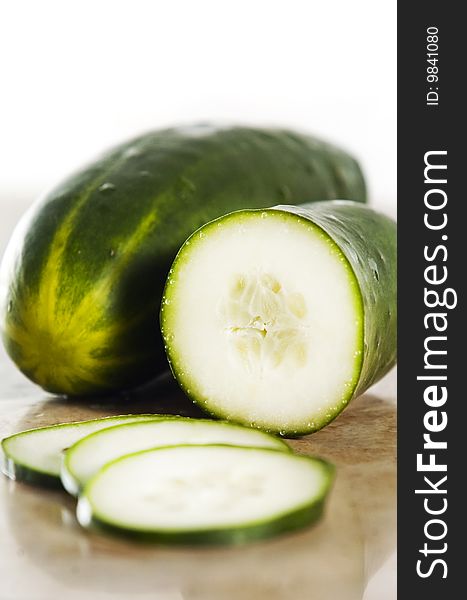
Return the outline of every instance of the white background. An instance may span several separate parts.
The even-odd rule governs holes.
[[[361,160],[369,183],[371,202],[386,212],[395,215],[396,189],[396,0],[230,0],[82,0],[74,2],[54,0],[2,2],[0,13],[0,245],[20,214],[37,195],[108,146],[146,129],[199,120],[285,125],[303,129],[346,147]],[[365,598],[389,599],[394,597],[393,556],[370,584]]]
[[[263,0],[164,0],[82,0],[78,2],[17,0],[4,4],[0,16],[0,210],[18,212],[18,206],[31,201],[37,194],[108,146],[147,129],[196,120],[215,120],[261,124],[278,124],[302,128],[346,147],[361,159],[367,176],[373,202],[387,211],[395,213],[396,70],[396,0],[292,0],[286,1]]]

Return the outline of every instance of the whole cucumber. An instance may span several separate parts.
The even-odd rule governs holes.
[[[187,237],[201,225],[232,210],[270,206],[274,202],[295,203],[341,197],[365,202],[365,185],[361,171],[355,160],[342,151],[315,139],[289,131],[246,128],[218,128],[208,125],[152,132],[117,147],[66,180],[32,208],[19,224],[6,251],[1,270],[2,294],[1,325],[4,343],[11,358],[25,375],[48,391],[66,395],[99,394],[142,384],[167,368],[157,317],[165,278],[176,252]]]

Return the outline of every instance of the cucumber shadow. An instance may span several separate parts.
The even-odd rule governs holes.
[[[104,416],[142,413],[171,414],[201,418],[207,418],[206,414],[189,400],[179,387],[170,372],[166,372],[155,380],[139,388],[106,396],[88,397],[77,397],[45,396],[43,400],[33,404],[30,408],[16,424],[14,428],[18,431],[30,428],[50,425],[62,422],[69,422],[103,417]]]

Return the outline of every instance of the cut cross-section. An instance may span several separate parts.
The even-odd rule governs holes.
[[[156,447],[184,444],[228,444],[238,446],[266,447],[288,452],[289,447],[279,438],[266,433],[226,422],[178,417],[164,420],[136,422],[136,427],[123,425],[99,431],[80,440],[67,450],[62,467],[62,481],[66,490],[76,496],[91,477],[106,464],[124,455]]]
[[[81,438],[98,431],[125,423],[162,418],[173,418],[175,417],[146,414],[136,414],[107,417],[83,421],[58,424],[29,430],[17,433],[3,439],[1,445],[3,452],[3,461],[2,469],[5,475],[12,479],[26,481],[50,487],[61,487],[60,470],[62,459],[65,451]]]
[[[299,528],[311,523],[319,518],[333,479],[333,466],[321,460],[268,449],[216,445],[196,446],[185,445],[154,449],[125,456],[105,466],[87,484],[79,500],[77,512],[80,523],[85,526],[94,525],[148,539],[170,543],[239,543]]]
[[[167,353],[174,375],[187,394],[210,413],[245,424],[284,434],[294,435],[318,430],[340,413],[355,394],[362,392],[394,364],[396,323],[396,228],[390,219],[356,203],[333,201],[295,207],[278,207],[266,210],[245,210],[230,214],[206,225],[188,239],[175,260],[165,290],[161,314],[161,323]]]

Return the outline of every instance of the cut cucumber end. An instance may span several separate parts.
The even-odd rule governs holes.
[[[170,543],[200,544],[217,543],[239,543],[297,529],[316,521],[320,516],[333,479],[333,467],[324,461],[275,450],[218,445],[193,446],[186,445],[154,449],[126,456],[107,465],[89,481],[78,501],[77,516],[82,526],[96,526],[148,540]]]
[[[217,416],[284,435],[298,435],[318,430],[339,414],[350,400],[357,385],[362,364],[364,315],[359,285],[349,261],[330,235],[310,220],[285,210],[269,209],[239,211],[209,223],[190,237],[181,249],[172,267],[165,289],[161,312],[161,325],[167,353],[173,373],[186,394],[208,412]]]
[[[130,415],[114,416],[77,422],[65,423],[28,430],[14,434],[2,440],[3,461],[2,470],[5,475],[11,479],[54,488],[61,488],[60,472],[62,459],[65,451],[78,440],[87,435],[100,430],[124,423],[143,420],[151,420],[162,418],[162,416],[146,414],[140,415]]]
[[[246,446],[263,447],[286,451],[290,450],[286,443],[278,438],[266,433],[226,422],[178,417],[177,419],[137,422],[120,425],[96,432],[81,439],[66,451],[62,465],[61,476],[63,485],[70,494],[77,495],[89,480],[106,464],[124,455],[152,448],[180,444],[229,444],[237,446]]]

